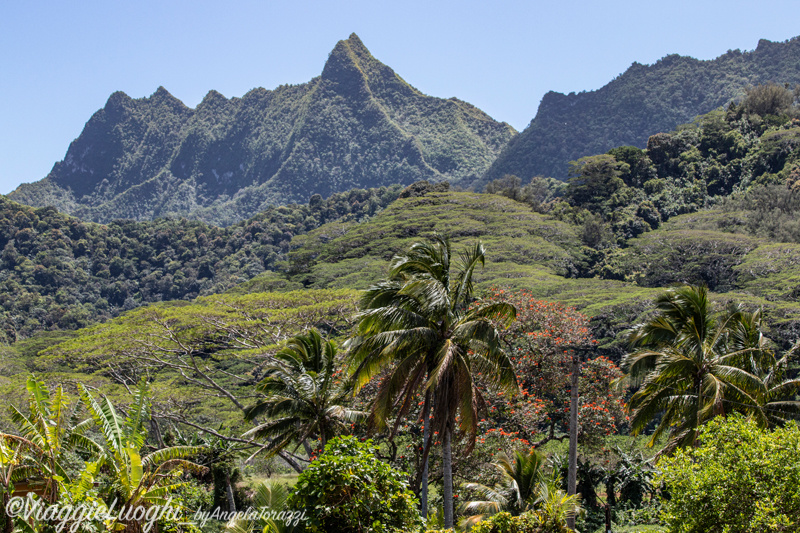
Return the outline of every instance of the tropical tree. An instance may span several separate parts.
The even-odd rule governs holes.
[[[546,531],[550,533],[567,533],[575,530],[568,526],[568,520],[574,520],[581,509],[578,495],[567,495],[560,487],[561,482],[559,476],[545,480],[537,485],[534,509],[516,516],[504,511],[494,514],[487,519],[476,523],[468,530],[474,533],[490,533],[512,531]]]
[[[757,392],[755,399],[757,406],[755,415],[761,427],[768,425],[781,425],[791,418],[795,418],[800,411],[800,403],[794,399],[800,386],[800,380],[789,378],[789,365],[795,361],[800,350],[800,340],[796,343],[780,357],[770,345],[770,341],[762,334],[762,314],[760,310],[750,313],[733,308],[732,312],[734,317],[731,339],[731,346],[742,354],[737,362],[738,366],[757,376],[763,385]]]
[[[292,519],[279,520],[277,516],[293,518],[295,513],[286,513],[286,506],[289,495],[289,489],[284,483],[261,482],[254,488],[252,498],[252,505],[259,513],[254,517],[250,516],[238,517],[228,522],[225,528],[225,533],[251,533],[255,531],[263,533],[290,533],[299,528]]]
[[[655,483],[663,483],[670,498],[662,499],[662,519],[669,530],[690,533],[726,532],[735,533],[787,532],[797,531],[800,520],[800,470],[797,464],[797,451],[800,447],[800,430],[794,422],[770,431],[759,428],[755,421],[736,415],[725,417],[719,417],[702,427],[698,447],[677,450],[673,456],[662,457],[657,464],[660,471]]]
[[[322,450],[329,438],[347,430],[352,423],[366,415],[345,405],[350,395],[350,389],[340,382],[336,365],[337,346],[331,341],[323,339],[317,330],[312,329],[308,334],[296,336],[288,341],[285,347],[274,355],[275,362],[265,367],[265,377],[256,387],[265,397],[245,411],[245,419],[251,421],[264,415],[267,420],[245,433],[245,437],[269,441],[263,450],[272,455],[282,450],[292,443],[305,446],[309,457],[314,452],[307,441],[319,438]]]
[[[597,341],[592,338],[588,317],[575,309],[556,302],[537,300],[528,291],[491,288],[483,298],[483,302],[508,302],[517,309],[515,322],[501,333],[508,354],[514,364],[521,394],[514,396],[487,394],[487,402],[494,419],[502,419],[502,427],[497,427],[492,419],[481,425],[493,432],[503,431],[516,434],[521,441],[508,446],[542,446],[550,440],[562,438],[569,432],[569,414],[573,350],[590,353]],[[583,362],[580,374],[580,405],[578,411],[580,444],[593,444],[627,424],[624,409],[624,392],[612,383],[623,374],[610,359],[600,356]],[[512,453],[513,448],[508,448],[505,453]]]
[[[241,439],[232,440],[221,434],[210,434],[203,432],[183,433],[178,426],[173,426],[164,440],[176,445],[202,447],[202,453],[195,458],[196,462],[208,467],[210,476],[213,481],[213,497],[212,508],[220,508],[226,505],[230,513],[236,512],[237,495],[234,486],[241,474],[237,466],[237,458],[242,455],[243,451],[251,446]]]
[[[204,472],[206,468],[185,459],[203,452],[203,448],[194,446],[175,446],[159,449],[146,455],[141,454],[147,435],[146,427],[150,420],[150,400],[148,384],[142,380],[134,394],[134,401],[128,408],[127,416],[120,415],[107,396],[97,400],[83,384],[79,386],[82,401],[101,432],[103,443],[97,443],[85,438],[84,445],[93,449],[97,459],[87,465],[88,468],[100,468],[110,473],[113,483],[110,496],[118,498],[120,508],[150,507],[156,505],[167,506],[171,494],[183,485],[179,478],[184,471]],[[121,520],[124,531],[138,533],[143,527],[137,520]]]
[[[632,396],[629,407],[632,411],[631,428],[634,433],[640,433],[658,414],[663,414],[650,440],[651,445],[666,432],[670,437],[664,451],[696,443],[699,427],[715,416],[731,411],[742,411],[752,415],[762,427],[769,424],[768,411],[781,404],[786,408],[795,402],[783,400],[789,392],[796,389],[798,383],[779,379],[779,368],[785,368],[786,358],[778,363],[760,333],[760,315],[733,308],[716,313],[708,297],[708,289],[703,286],[686,286],[669,290],[656,299],[658,314],[651,320],[632,329],[629,340],[637,350],[625,358],[624,365],[628,366],[633,385],[640,385],[640,389]]]
[[[408,486],[408,475],[377,458],[377,449],[370,439],[363,443],[353,435],[337,437],[329,441],[323,452],[298,478],[287,503],[288,510],[304,518],[301,527],[306,533],[355,533],[416,532],[421,530],[423,522],[418,512],[418,501]]]
[[[60,483],[69,483],[71,477],[66,466],[66,452],[85,440],[80,433],[86,422],[79,423],[78,412],[75,406],[70,405],[69,399],[63,392],[62,386],[58,386],[53,394],[43,382],[32,375],[27,378],[26,387],[29,394],[29,413],[25,414],[12,404],[9,408],[11,419],[20,431],[20,435],[0,434],[3,444],[3,463],[5,470],[4,487],[9,488],[14,479],[21,481],[25,475],[28,481],[42,484],[41,495],[47,501],[52,503],[58,500]]]
[[[5,510],[13,493],[14,483],[27,477],[27,473],[22,470],[31,467],[24,464],[26,458],[21,452],[21,444],[18,442],[10,441],[4,436],[0,441],[0,493],[2,496],[2,508],[0,508],[0,528],[3,533],[12,533],[14,525],[12,517],[7,516]],[[19,471],[23,471],[21,475]]]
[[[544,531],[561,532],[574,531],[567,524],[574,521],[581,509],[579,494],[568,494],[560,488],[561,483],[558,477],[539,484],[537,492],[537,499],[535,504],[537,509],[534,515],[538,524]]]
[[[545,459],[544,455],[532,448],[528,454],[519,451],[515,451],[513,459],[504,454],[497,455],[492,465],[498,472],[501,480],[492,487],[477,483],[468,483],[464,485],[465,489],[475,492],[484,499],[467,502],[463,507],[464,511],[471,515],[463,522],[462,526],[470,527],[488,515],[492,515],[504,511],[516,516],[533,508],[537,495],[538,485],[546,480],[542,470]]]
[[[510,391],[518,389],[512,363],[502,348],[495,324],[508,325],[514,320],[516,309],[504,301],[483,305],[473,301],[473,275],[475,268],[485,263],[485,250],[480,241],[453,258],[450,240],[437,235],[426,242],[413,244],[408,252],[393,258],[388,279],[369,288],[362,297],[356,336],[351,342],[350,350],[355,390],[359,389],[391,365],[391,373],[381,383],[369,418],[374,425],[382,426],[396,412],[394,430],[410,411],[420,391],[424,395],[422,412],[424,444],[422,478],[427,475],[427,458],[435,433],[441,437],[443,464],[443,488],[445,527],[453,527],[452,459],[451,444],[456,422],[468,440],[467,454],[474,445],[478,420],[478,406],[484,402],[478,387],[478,375],[484,383]],[[426,483],[423,482],[423,514],[426,510]]]
[[[615,465],[605,469],[605,483],[609,506],[614,507],[616,503],[616,493],[620,492],[620,502],[638,507],[642,504],[644,497],[648,494],[652,496],[658,488],[654,480],[657,472],[653,464],[653,460],[646,458],[642,452],[626,451],[617,446],[614,451],[618,459]]]

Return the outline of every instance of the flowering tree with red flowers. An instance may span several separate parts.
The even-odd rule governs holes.
[[[483,442],[491,442],[501,436],[501,448],[541,445],[550,440],[565,438],[568,431],[572,350],[590,351],[596,342],[591,336],[588,317],[562,304],[534,299],[528,291],[509,291],[493,288],[482,303],[501,301],[510,303],[517,308],[517,319],[510,328],[503,331],[503,342],[515,366],[521,393],[510,398],[500,394],[486,394],[488,416],[481,422]],[[595,443],[601,438],[618,430],[626,423],[621,392],[616,391],[610,383],[623,374],[614,363],[605,357],[591,358],[583,364],[580,389],[579,418],[579,437],[584,444]]]

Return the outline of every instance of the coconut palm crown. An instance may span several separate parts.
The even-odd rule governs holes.
[[[318,331],[312,330],[306,334],[293,337],[274,357],[274,362],[266,367],[264,379],[257,385],[257,390],[265,396],[245,411],[246,420],[266,418],[243,436],[269,441],[264,450],[269,454],[274,454],[292,443],[308,445],[308,439],[319,439],[323,449],[329,438],[348,429],[351,423],[361,418],[364,414],[345,405],[350,396],[349,390],[337,381],[336,355],[338,347],[331,341],[323,339]]]
[[[714,310],[706,286],[687,286],[670,289],[656,299],[658,314],[650,320],[633,328],[628,341],[637,349],[623,360],[633,385],[641,387],[632,397],[629,406],[632,413],[631,428],[634,433],[642,432],[658,414],[663,414],[650,440],[651,446],[663,435],[668,434],[668,443],[662,452],[668,452],[677,447],[696,445],[699,428],[710,419],[730,411],[740,411],[748,414],[765,427],[780,413],[798,409],[796,403],[788,399],[797,389],[798,381],[783,379],[788,360],[797,351],[793,349],[778,360],[760,331],[760,312],[747,312],[735,306],[718,312]]]

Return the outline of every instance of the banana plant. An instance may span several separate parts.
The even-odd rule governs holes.
[[[112,496],[118,499],[119,509],[138,507],[163,506],[170,503],[169,495],[185,484],[179,480],[184,471],[204,473],[207,468],[185,459],[205,451],[202,446],[174,446],[160,449],[146,455],[141,454],[147,435],[146,427],[150,419],[150,395],[148,383],[141,381],[135,393],[133,404],[129,406],[127,416],[121,415],[107,397],[95,398],[85,386],[79,385],[81,399],[101,433],[103,442],[94,444],[97,456],[94,464],[110,473],[113,480]],[[114,528],[132,532],[139,530],[140,525],[133,521],[119,521]]]
[[[16,440],[8,439],[4,434],[4,438],[0,439],[0,492],[2,496],[2,509],[0,509],[1,526],[3,533],[12,533],[15,527],[14,520],[4,512],[14,491],[14,483],[26,480],[38,475],[38,470],[35,466],[32,459],[24,453],[23,444]]]
[[[33,492],[46,503],[81,504],[96,502],[99,507],[106,504],[98,499],[94,481],[98,469],[87,462],[78,475],[73,475],[75,464],[70,465],[69,459],[75,459],[68,452],[92,449],[93,445],[83,433],[90,423],[90,419],[79,422],[79,404],[72,405],[60,386],[51,394],[50,389],[32,374],[25,383],[29,394],[29,413],[24,413],[14,406],[10,406],[11,419],[19,428],[18,434],[0,434],[0,491],[2,495],[4,510],[12,496]],[[41,531],[46,525],[40,522],[32,515],[26,519],[18,517],[14,519],[2,514],[2,532],[21,531],[30,532]],[[87,524],[83,524],[87,531],[98,524]]]
[[[52,395],[47,386],[31,374],[25,384],[29,394],[29,413],[24,413],[13,405],[9,407],[11,420],[19,429],[19,435],[0,433],[0,438],[6,448],[4,452],[4,490],[10,489],[13,479],[41,485],[41,497],[50,504],[58,501],[60,484],[69,483],[71,477],[66,466],[66,452],[79,446],[84,439],[82,432],[86,424],[79,422],[77,406],[71,406],[68,398],[59,385]]]

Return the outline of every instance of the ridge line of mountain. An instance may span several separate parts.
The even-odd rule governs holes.
[[[54,205],[62,211],[103,223],[120,217],[144,220],[167,215],[189,216],[224,225],[245,219],[269,206],[306,201],[316,192],[325,196],[351,189],[414,183],[421,180],[447,181],[466,187],[485,171],[507,141],[517,133],[510,127],[456,101],[426,96],[372,56],[355,34],[338,43],[329,55],[321,74],[304,84],[252,90],[240,98],[227,98],[212,89],[193,110],[160,86],[151,96],[136,100],[119,91],[112,94],[103,108],[94,114],[79,137],[71,145],[66,155],[43,180],[18,187],[8,197],[33,206]]]

